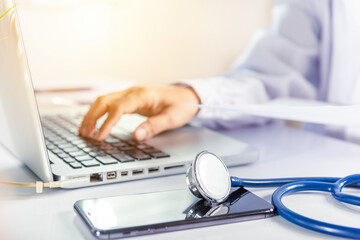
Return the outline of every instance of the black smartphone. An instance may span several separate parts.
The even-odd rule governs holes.
[[[231,193],[225,202],[218,204],[212,204],[206,200],[197,198],[187,189],[131,195],[82,200],[77,201],[74,205],[74,209],[85,222],[94,236],[101,239],[109,239],[130,237],[157,233],[181,230],[250,220],[265,218],[270,217],[275,215],[274,206],[244,188],[239,188]]]

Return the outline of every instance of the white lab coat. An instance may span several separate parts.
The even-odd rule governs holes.
[[[277,0],[273,6],[271,27],[256,34],[245,51],[235,63],[228,74],[209,78],[184,80],[185,83],[193,87],[198,94],[203,104],[224,104],[261,103],[277,97],[296,97],[314,99],[343,104],[360,103],[360,0]],[[210,127],[223,127],[230,128],[249,123],[256,123],[263,122],[263,119],[240,115],[234,112],[219,111],[208,109],[202,109],[194,120],[199,121]]]

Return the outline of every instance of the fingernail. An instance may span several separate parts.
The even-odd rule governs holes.
[[[139,128],[135,133],[136,139],[139,141],[145,140],[147,136],[146,130],[143,128]]]

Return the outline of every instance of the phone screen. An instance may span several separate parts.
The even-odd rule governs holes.
[[[161,232],[179,230],[205,226],[257,219],[262,218],[269,217],[274,215],[274,208],[271,204],[243,188],[232,192],[229,197],[225,202],[218,204],[212,204],[203,199],[196,198],[188,189],[122,196],[82,200],[76,202],[74,206],[75,210],[86,223],[94,235],[100,238],[117,238],[135,236]]]

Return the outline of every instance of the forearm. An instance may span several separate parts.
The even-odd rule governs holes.
[[[182,81],[186,84],[192,87],[197,94],[202,104],[207,105],[229,105],[252,104],[260,104],[269,100],[268,96],[263,85],[259,80],[249,77],[244,77],[241,79],[233,79],[222,76],[203,79],[190,79]],[[209,109],[204,108],[200,110],[196,116],[192,121],[213,128],[234,128],[242,125],[258,123],[264,123],[265,119],[245,115],[232,111],[228,111]]]
[[[292,0],[277,1],[274,8],[272,25],[267,29],[259,32],[255,35],[247,48],[234,64],[231,70],[225,75],[211,78],[184,80],[183,82],[191,86],[201,99],[202,104],[223,105],[259,104],[274,98],[283,97],[316,98],[316,89],[319,79],[319,50],[320,40],[315,1]],[[208,109],[201,109],[194,120],[200,120],[208,126],[215,127],[225,127],[230,128],[245,124],[264,122],[264,119],[245,116],[235,112],[219,111]]]

